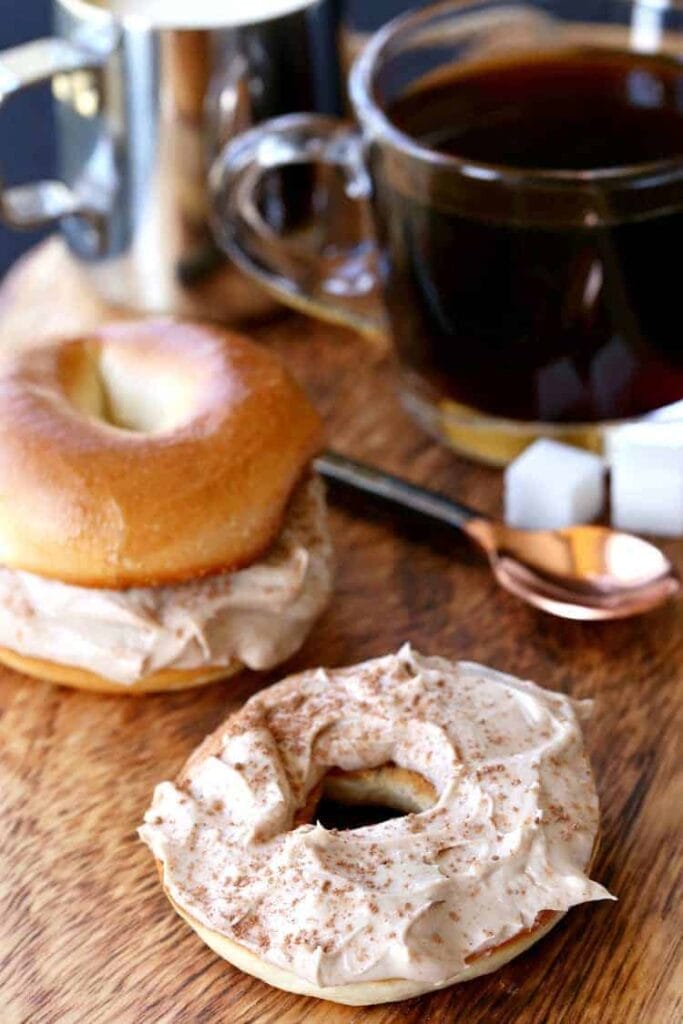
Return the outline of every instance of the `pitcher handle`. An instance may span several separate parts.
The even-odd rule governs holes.
[[[218,242],[235,262],[284,302],[328,321],[343,323],[370,337],[384,337],[387,330],[379,283],[378,251],[372,232],[369,200],[371,184],[364,162],[362,139],[355,128],[335,118],[312,114],[295,114],[272,119],[230,141],[213,163],[210,174],[214,229]],[[269,172],[294,165],[310,165],[315,179],[311,191],[313,225],[284,237],[270,225],[264,214],[261,193]]]
[[[13,95],[32,85],[51,79],[54,75],[101,66],[103,59],[101,55],[64,39],[48,37],[32,41],[0,52],[0,107]],[[96,218],[101,211],[60,180],[46,180],[6,187],[0,176],[0,216],[9,226],[20,229],[30,229],[51,224],[66,216],[79,215]]]

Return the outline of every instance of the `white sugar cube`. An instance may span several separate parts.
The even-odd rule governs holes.
[[[608,432],[606,440],[606,455],[611,468],[612,525],[627,531],[673,537],[683,535],[683,423],[656,422],[621,426]]]
[[[599,456],[577,448],[554,441],[542,439],[532,443],[505,471],[505,521],[513,527],[532,529],[558,528],[576,523],[588,522],[599,516],[603,510],[605,497],[605,468],[603,460]]]

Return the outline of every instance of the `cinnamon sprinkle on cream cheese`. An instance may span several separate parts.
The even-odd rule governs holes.
[[[477,664],[421,656],[406,645],[398,653],[343,670],[304,672],[256,695],[192,757],[178,783],[159,784],[139,835],[163,866],[164,885],[175,903],[203,925],[236,941],[265,960],[321,987],[401,977],[440,985],[465,973],[468,962],[532,927],[543,910],[561,912],[581,902],[611,898],[609,892],[586,876],[598,828],[598,801],[578,722],[589,706]],[[420,773],[434,788],[438,800],[429,810],[350,831],[327,830],[318,823],[294,827],[295,814],[331,767],[351,771],[389,763]]]

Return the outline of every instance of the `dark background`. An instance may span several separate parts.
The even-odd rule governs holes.
[[[50,96],[48,87],[40,87],[29,91],[18,100],[10,100],[0,114],[0,174],[3,180],[15,182],[50,176],[54,173],[54,148],[50,117]],[[50,0],[0,0],[0,50],[42,35],[50,34]],[[19,254],[44,234],[39,232],[15,232],[0,226],[0,276]]]
[[[53,134],[50,113],[50,94],[48,86],[42,86],[11,100],[0,113],[0,174],[3,180],[14,183],[53,176],[55,160]],[[0,0],[0,49],[4,49],[51,32],[51,0]],[[341,9],[341,14],[357,29],[366,31],[376,27],[385,20],[411,7],[425,5],[408,0],[331,0]],[[22,252],[47,232],[13,232],[0,224],[0,277]]]

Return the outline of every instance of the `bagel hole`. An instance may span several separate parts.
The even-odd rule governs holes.
[[[88,416],[121,430],[142,434],[153,434],[174,429],[190,419],[192,394],[188,382],[177,374],[159,372],[150,367],[147,374],[129,363],[127,350],[117,351],[115,346],[89,349],[82,364],[80,372],[68,389],[69,398],[73,405]]]
[[[327,796],[323,796],[316,810],[315,819],[327,830],[347,831],[379,824],[385,821],[405,816],[409,812],[384,805],[372,804],[350,804],[339,801]]]
[[[174,382],[165,375],[132,371],[125,358],[126,353],[119,354],[114,346],[101,349],[97,363],[97,371],[102,392],[104,419],[111,425],[130,432],[149,434],[171,429],[184,420],[186,416],[174,414],[177,407]]]
[[[346,831],[378,824],[382,822],[427,810],[437,802],[437,794],[429,781],[417,773],[391,763],[377,768],[347,772],[332,768],[322,781],[310,819],[319,823],[328,830]]]

